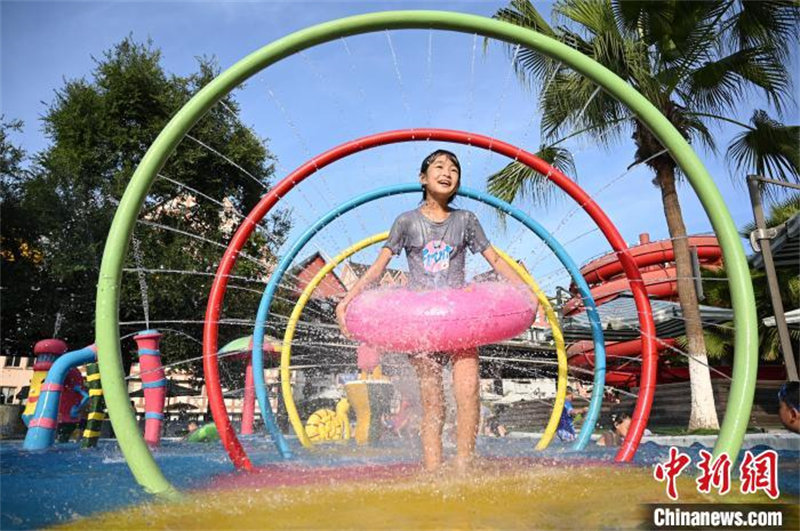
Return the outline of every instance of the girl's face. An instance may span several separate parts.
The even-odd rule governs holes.
[[[450,159],[447,155],[442,154],[435,158],[424,173],[420,174],[420,182],[426,189],[428,195],[434,199],[439,200],[447,200],[456,192],[460,176],[458,168]]]

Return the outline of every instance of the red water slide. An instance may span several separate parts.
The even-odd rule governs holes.
[[[639,245],[630,248],[630,253],[640,271],[649,297],[671,301],[677,299],[677,274],[674,262],[674,253],[671,240],[649,241],[649,235],[645,233],[639,236]],[[616,253],[612,252],[589,262],[581,268],[581,273],[589,284],[591,293],[598,306],[615,298],[623,292],[630,291],[630,284],[624,274]],[[642,343],[641,338],[626,341],[605,343],[607,364],[606,381],[607,385],[623,387],[635,386],[638,381]],[[714,269],[722,266],[722,253],[716,237],[712,235],[689,236],[689,245],[697,254],[701,266]],[[568,350],[569,365],[575,367],[594,368],[594,346],[592,341],[580,341],[571,345]],[[564,314],[570,316],[585,310],[574,283],[569,289],[575,296],[564,304]],[[656,344],[659,355],[670,352],[675,343],[675,338],[658,338]],[[677,374],[663,374],[660,366],[657,381],[675,381],[681,377]]]

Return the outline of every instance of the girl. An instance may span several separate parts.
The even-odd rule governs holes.
[[[431,290],[439,288],[456,288],[464,286],[466,247],[473,253],[481,253],[496,272],[511,282],[523,283],[510,266],[501,259],[489,242],[475,214],[466,210],[454,209],[449,206],[460,186],[461,168],[456,155],[446,150],[436,150],[422,161],[419,177],[423,190],[422,205],[417,209],[401,214],[394,222],[387,240],[373,264],[340,302],[336,310],[337,318],[344,334],[348,336],[344,319],[349,302],[365,289],[379,280],[392,257],[405,249],[409,270],[409,290]],[[423,449],[424,465],[427,470],[434,470],[442,464],[442,430],[445,412],[442,378],[443,364],[452,359],[453,391],[457,409],[456,422],[456,468],[465,469],[473,457],[479,421],[479,369],[477,348],[457,352],[411,355],[410,360],[419,379],[423,413],[420,431]]]

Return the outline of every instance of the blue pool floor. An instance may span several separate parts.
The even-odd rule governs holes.
[[[87,450],[79,448],[77,443],[60,444],[43,451],[28,452],[23,450],[20,441],[0,442],[0,529],[36,529],[143,502],[150,498],[135,481],[115,440],[101,440],[97,448]],[[166,440],[154,453],[154,457],[170,482],[181,490],[203,488],[213,477],[234,472],[233,466],[220,444],[194,444],[176,440]],[[311,451],[303,449],[295,439],[290,438],[298,463],[304,466],[348,466],[365,464],[414,463],[420,460],[419,442],[414,439],[388,439],[366,448],[344,443],[325,445]],[[528,438],[482,438],[478,442],[478,454],[489,457],[551,457],[555,462],[574,465],[586,460],[612,463],[617,449],[599,447],[591,443],[584,452],[570,452],[569,446],[555,442],[544,452],[534,452],[535,440]],[[800,452],[793,450],[779,450],[779,485],[782,493],[800,495]],[[243,437],[243,443],[255,466],[282,461],[272,443],[261,436]],[[635,465],[650,466],[666,459],[670,447],[646,441],[640,448],[634,460]],[[691,455],[693,464],[699,461],[699,450],[706,448],[697,443],[681,449]],[[767,446],[757,446],[750,449],[754,454],[766,450]]]

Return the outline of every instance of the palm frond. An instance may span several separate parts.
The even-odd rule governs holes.
[[[542,116],[540,124],[544,138],[551,141],[560,137],[567,136],[578,130],[585,129],[599,143],[607,146],[617,140],[621,131],[621,119],[629,114],[626,109],[617,99],[598,88],[595,84],[580,74],[564,69],[558,73],[554,80],[540,96],[540,105]]]
[[[732,171],[736,174],[756,174],[775,179],[798,183],[800,176],[800,154],[797,149],[800,144],[800,126],[787,126],[773,119],[763,110],[756,110],[751,118],[753,128],[736,135],[727,149],[727,159]]]
[[[741,2],[741,9],[735,14],[727,33],[721,37],[724,42],[730,42],[736,48],[767,48],[773,50],[779,60],[785,60],[793,46],[798,40],[798,28],[800,28],[800,11],[796,0],[761,0],[756,2]]]
[[[615,34],[619,37],[616,17],[609,0],[604,0],[589,2],[582,0],[563,0],[555,4],[553,11],[555,16],[560,16],[566,21],[578,24],[587,36],[587,40],[611,33]]]
[[[734,342],[733,323],[729,322],[717,327],[706,327],[703,331],[703,336],[706,353],[710,359],[720,359],[732,354],[734,350]],[[675,338],[678,346],[684,351],[688,350],[688,341],[687,336],[683,335]]]
[[[800,193],[795,193],[776,201],[771,205],[765,221],[767,227],[775,227],[782,224],[792,217],[800,212]],[[748,238],[751,232],[756,230],[755,222],[750,222],[740,227],[739,232],[743,238]],[[800,285],[800,277],[798,277],[799,283]]]
[[[558,39],[558,35],[537,10],[529,0],[513,0],[507,8],[502,8],[496,12],[493,18],[514,24],[521,27],[531,29],[549,37]],[[513,56],[515,72],[522,82],[531,87],[534,80],[546,78],[558,67],[559,62],[544,54],[528,48],[522,48]],[[488,38],[483,43],[488,44]]]
[[[760,48],[749,48],[740,50],[712,62],[708,62],[690,72],[679,86],[679,91],[684,100],[684,105],[695,110],[718,113],[731,112],[742,98],[744,89],[754,87],[761,88],[769,100],[778,107],[787,96],[790,84],[785,66],[776,62],[771,55]]]
[[[548,176],[540,173],[518,161],[513,161],[497,172],[489,176],[487,180],[487,192],[509,203],[517,201],[524,201],[534,203],[541,206],[551,203],[555,197],[554,193],[556,188]],[[574,178],[576,170],[573,157],[569,151],[565,149],[551,146],[544,146],[535,155],[549,163],[561,172]]]
[[[688,133],[691,140],[697,139],[709,150],[716,153],[716,143],[713,135],[704,122],[699,116],[682,114],[682,118],[684,123],[684,128]]]

